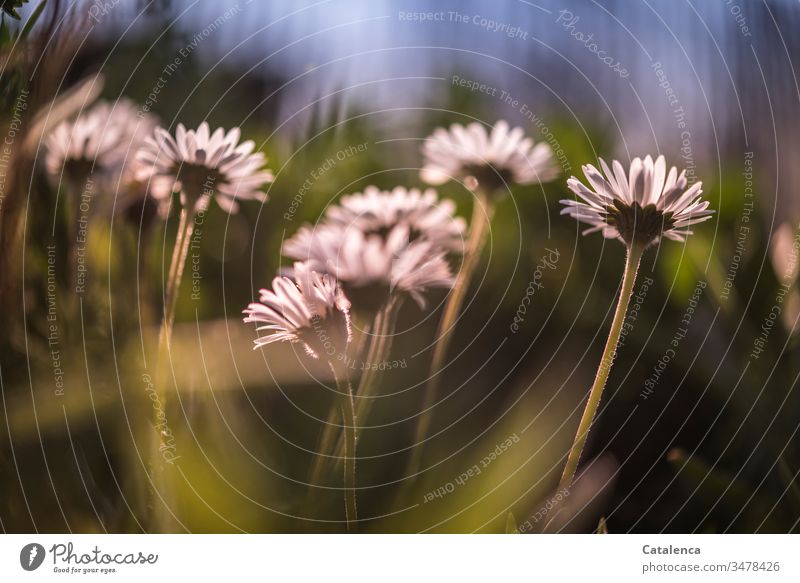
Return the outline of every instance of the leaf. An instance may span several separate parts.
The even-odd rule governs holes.
[[[506,518],[505,527],[505,534],[519,534],[519,532],[515,518],[512,512],[509,511]]]
[[[796,474],[790,468],[784,457],[780,456],[779,459],[779,466],[778,464],[779,473],[787,485],[787,490],[789,494],[788,498],[794,502],[796,508],[800,506],[800,488],[796,480]]]
[[[46,0],[42,0],[33,11],[20,32],[19,33],[18,38],[23,40],[26,39],[28,35],[42,13],[46,3]]]
[[[598,523],[597,529],[596,530],[596,534],[609,534],[609,532],[607,524],[605,517],[601,517]]]
[[[4,46],[10,44],[10,31],[5,19],[3,17],[0,21],[0,46]]]

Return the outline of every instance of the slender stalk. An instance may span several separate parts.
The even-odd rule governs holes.
[[[447,299],[442,317],[439,323],[437,334],[438,341],[435,346],[429,376],[425,390],[424,401],[417,425],[414,442],[415,446],[409,464],[407,474],[411,475],[417,472],[422,452],[422,442],[429,430],[432,418],[432,408],[437,400],[441,378],[441,372],[458,317],[468,288],[484,247],[488,230],[495,207],[484,192],[477,191],[471,220],[469,237],[465,248],[463,262],[453,287]]]
[[[343,422],[344,446],[344,485],[345,513],[348,532],[354,532],[358,529],[356,525],[357,517],[356,488],[356,456],[357,440],[356,413],[352,386],[346,373],[338,374],[333,364],[329,365],[335,377],[339,394],[340,406]]]
[[[320,439],[319,452],[312,466],[309,476],[309,501],[313,501],[314,485],[319,484],[328,462],[335,453],[334,449],[338,445],[339,427],[338,423],[341,413],[339,405],[339,399],[336,399],[328,414]],[[364,329],[359,340],[358,344],[352,354],[356,357],[361,354],[365,341],[371,330],[379,328],[383,310],[376,314],[372,327],[368,323]],[[345,357],[345,367],[349,366],[349,360]],[[374,347],[370,345],[371,353]]]
[[[164,422],[158,415],[167,409],[166,372],[169,356],[172,331],[181,281],[194,227],[194,212],[182,207],[181,214],[166,285],[163,315],[159,333],[158,351],[154,387],[161,405],[158,409],[154,407],[153,426],[157,427]],[[159,490],[165,487],[164,467],[161,458],[162,435],[158,432],[154,432],[151,465],[151,471],[153,475],[153,489],[149,506],[151,514],[149,523],[152,530],[167,531],[168,525],[158,510]]]
[[[357,412],[361,418],[367,415],[373,403],[372,397],[376,392],[375,378],[379,364],[387,360],[392,346],[396,320],[396,316],[402,302],[401,298],[397,296],[391,296],[380,313],[380,319],[376,318],[376,331],[365,362],[366,366],[358,385],[357,395],[360,397],[357,404]]]
[[[604,388],[612,366],[625,317],[634,286],[640,262],[645,246],[634,243],[628,249],[623,279],[619,297],[609,333],[598,369],[572,446],[561,478],[558,491],[567,490],[571,487],[584,447],[601,399]]]
[[[309,476],[310,495],[309,500],[313,500],[314,485],[320,484],[324,470],[328,467],[327,463],[331,458],[331,452],[337,443],[339,424],[341,418],[340,401],[338,396],[328,414],[319,443],[319,451],[313,463]]]
[[[182,207],[180,215],[179,224],[168,275],[165,296],[163,317],[159,335],[159,359],[171,339],[172,327],[174,322],[176,306],[184,268],[190,245],[194,224],[194,213]]]
[[[375,319],[375,331],[365,363],[367,367],[362,373],[355,395],[359,397],[355,404],[357,417],[363,420],[368,416],[374,401],[371,397],[375,395],[377,386],[375,379],[378,369],[372,365],[386,361],[391,349],[397,313],[402,302],[402,298],[393,295]],[[334,460],[341,459],[345,444],[345,436],[340,436],[336,443]]]

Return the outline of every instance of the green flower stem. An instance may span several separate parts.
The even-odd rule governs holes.
[[[625,317],[634,286],[642,255],[646,246],[641,244],[634,243],[628,249],[624,274],[620,294],[607,340],[594,382],[591,388],[586,406],[584,411],[560,481],[558,491],[567,490],[571,487],[586,442],[603,393],[604,388],[612,366]]]
[[[375,323],[375,331],[366,360],[367,367],[361,375],[355,396],[359,397],[354,405],[357,417],[363,420],[368,416],[374,401],[371,397],[375,395],[378,384],[375,378],[378,372],[373,364],[383,362],[388,358],[391,348],[395,326],[397,313],[402,303],[402,297],[392,296],[376,318]],[[337,442],[334,456],[334,463],[341,459],[346,443],[346,435],[342,435]]]
[[[178,230],[172,256],[165,294],[164,312],[159,337],[159,358],[170,342],[180,286],[187,256],[190,247],[194,224],[194,213],[182,207],[180,215]]]
[[[485,193],[477,191],[471,220],[469,237],[465,248],[463,262],[453,287],[447,299],[443,314],[438,327],[437,336],[438,340],[435,346],[428,380],[425,392],[424,401],[417,425],[414,443],[415,447],[411,456],[407,474],[411,475],[417,472],[422,452],[422,443],[429,430],[432,418],[432,408],[437,400],[441,378],[441,372],[462,305],[485,244],[494,210],[494,206]]]
[[[339,423],[341,413],[337,398],[328,413],[319,444],[319,451],[312,466],[309,476],[309,503],[313,503],[314,486],[320,483],[325,469],[335,453],[334,448],[338,447]],[[358,344],[352,354],[357,355],[361,354],[365,341],[371,330],[377,329],[380,325],[380,319],[383,314],[383,309],[376,314],[371,326],[368,322],[362,331]],[[369,351],[373,350],[372,344]],[[349,351],[344,355],[349,356]],[[346,357],[345,361],[350,362]]]
[[[321,481],[323,472],[328,465],[327,463],[331,458],[331,452],[336,445],[341,414],[339,403],[340,399],[337,398],[330,410],[323,429],[319,444],[319,451],[313,463],[309,476],[310,495],[308,500],[313,501],[314,486],[318,485]]]
[[[172,332],[182,275],[190,246],[194,225],[194,212],[182,207],[180,215],[180,219],[166,284],[164,308],[159,334],[158,351],[154,387],[161,405],[159,409],[154,408],[153,426],[156,427],[164,421],[158,418],[159,411],[165,411],[167,407],[167,391],[165,390]],[[149,523],[151,529],[163,532],[169,530],[170,526],[163,513],[159,511],[157,499],[161,497],[160,490],[166,487],[163,462],[161,458],[162,435],[154,433],[151,462],[152,482],[151,500],[149,506],[151,514]]]
[[[357,439],[356,412],[351,383],[347,377],[346,371],[338,374],[333,364],[329,363],[331,369],[334,375],[339,393],[340,407],[343,423],[344,447],[344,485],[345,513],[348,533],[357,531],[356,474],[356,459]]]
[[[360,417],[366,416],[371,408],[373,399],[369,398],[376,393],[377,384],[375,380],[377,373],[377,366],[372,366],[383,362],[388,358],[393,341],[396,321],[396,316],[402,302],[400,297],[393,295],[389,299],[384,307],[379,322],[376,318],[376,331],[366,361],[366,369],[360,379],[357,392],[358,398],[357,411]]]

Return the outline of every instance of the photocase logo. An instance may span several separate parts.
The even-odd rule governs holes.
[[[40,567],[45,558],[45,550],[43,546],[37,543],[29,543],[23,547],[20,553],[20,563],[23,569],[27,571],[33,571]]]

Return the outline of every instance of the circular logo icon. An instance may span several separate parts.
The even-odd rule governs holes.
[[[23,569],[27,571],[32,571],[41,566],[45,558],[45,550],[43,546],[37,543],[29,543],[23,547],[20,553],[20,563]]]

